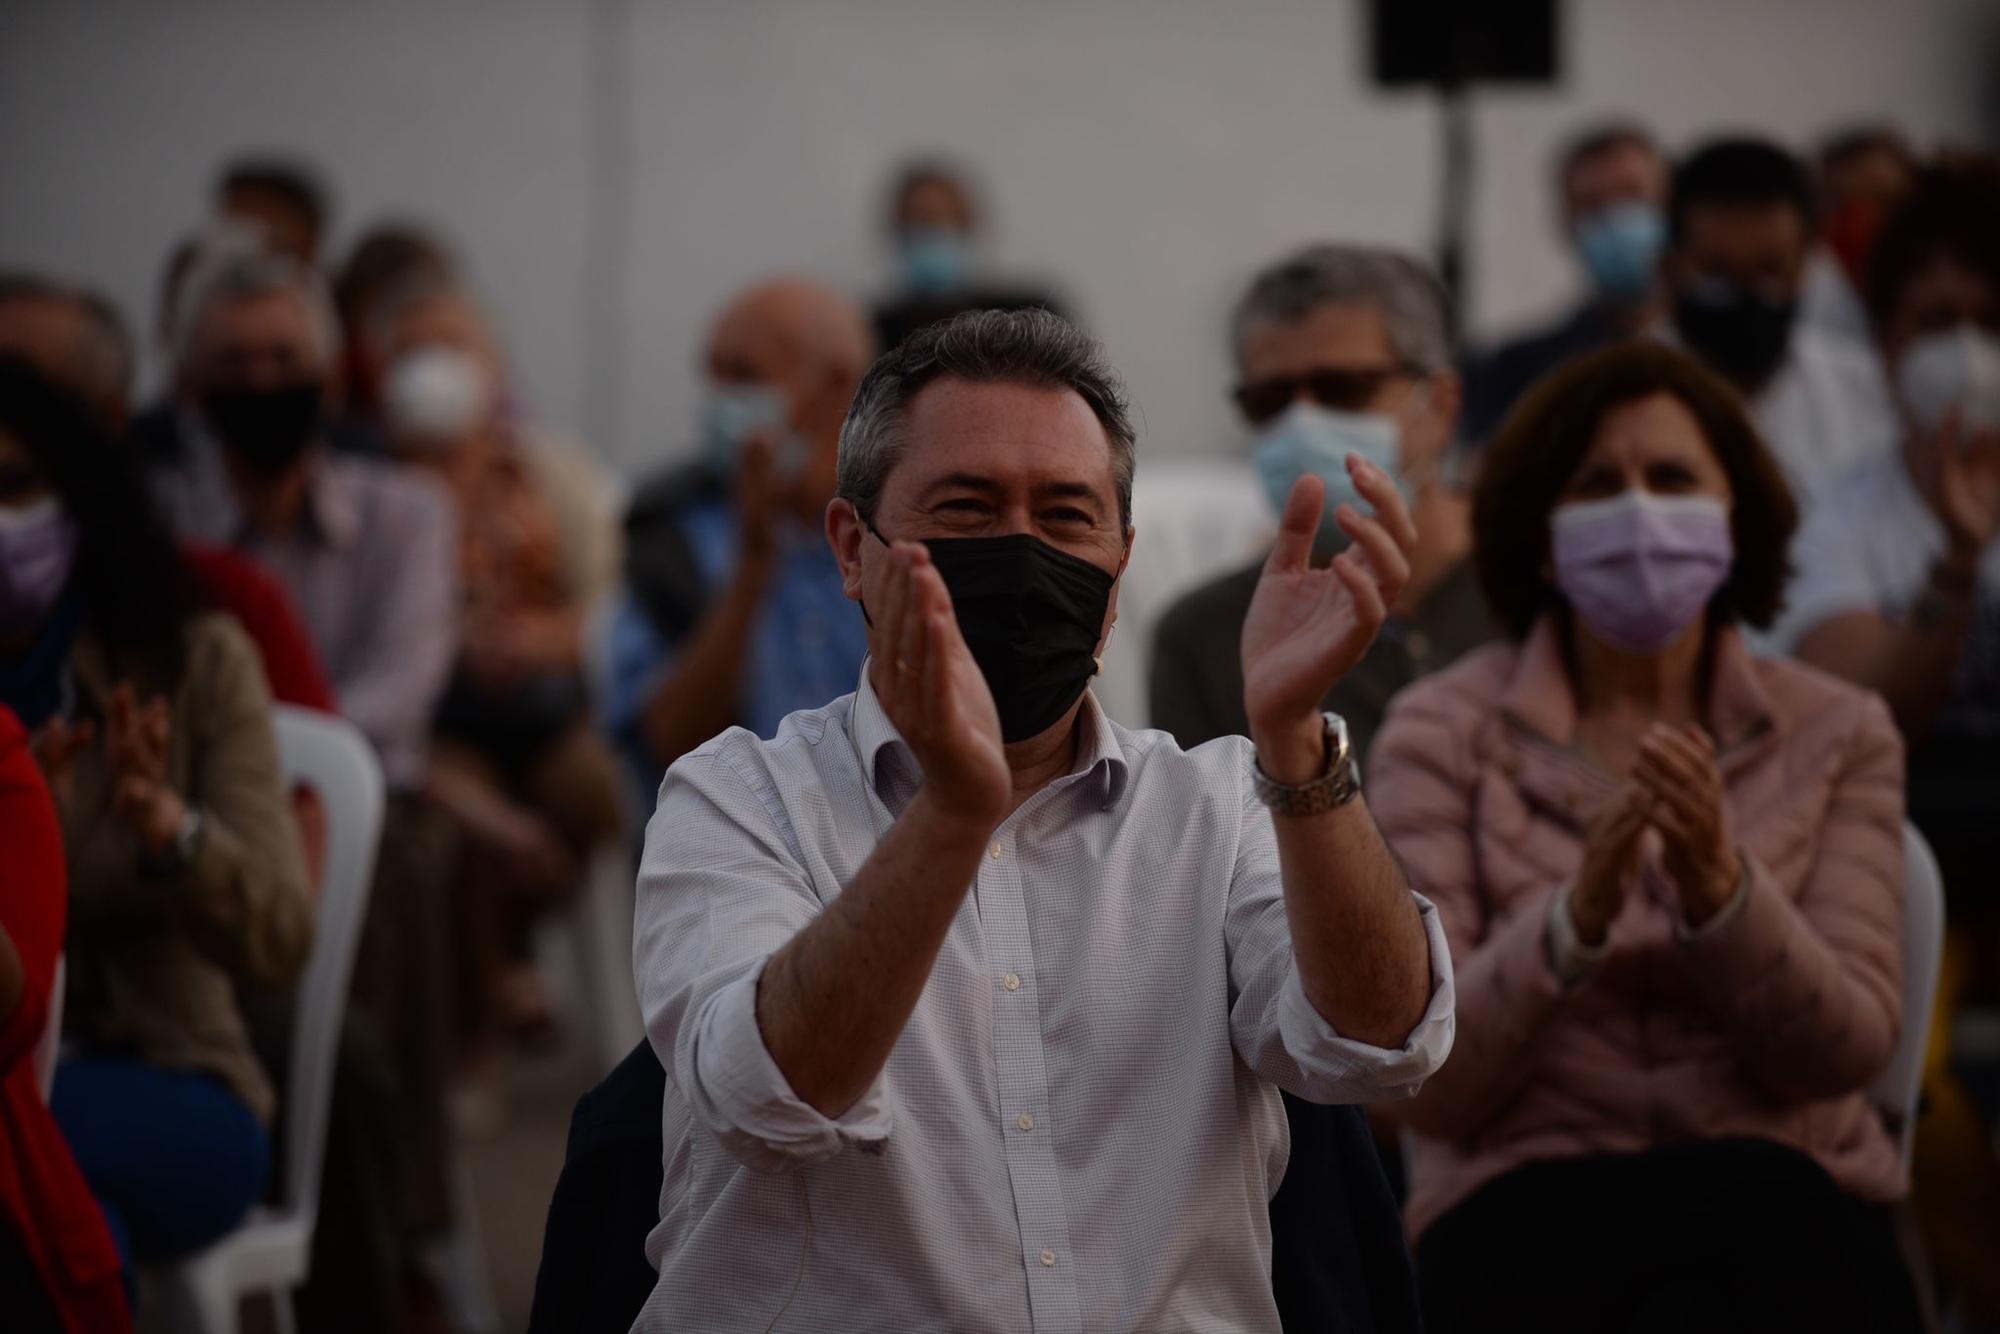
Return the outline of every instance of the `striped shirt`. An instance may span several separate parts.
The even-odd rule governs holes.
[[[906,1026],[871,1091],[836,1120],[794,1096],[760,1037],[754,1006],[763,963],[850,883],[921,782],[912,757],[875,698],[864,668],[858,693],[788,717],[769,742],[733,729],[684,758],[668,773],[648,830],[637,890],[635,969],[650,1040],[667,1071],[661,1220],[646,1244],[660,1279],[635,1329],[959,1331],[1276,1330],[1267,1209],[1290,1150],[1278,1088],[1323,1103],[1407,1097],[1443,1062],[1453,1035],[1452,968],[1434,909],[1418,898],[1434,976],[1429,1010],[1398,1050],[1341,1038],[1305,999],[1292,957],[1271,819],[1251,793],[1249,743],[1230,737],[1184,753],[1163,732],[1126,732],[1086,698],[1078,768],[1032,796],[997,829]]]

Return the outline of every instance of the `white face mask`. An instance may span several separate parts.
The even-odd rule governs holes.
[[[1904,405],[1917,427],[1927,433],[1936,431],[1952,408],[1958,408],[1964,429],[1982,431],[2000,430],[2000,337],[1976,325],[1960,324],[1915,340],[1901,358],[1896,375],[1897,388]]]
[[[392,364],[383,387],[384,416],[391,432],[401,439],[423,443],[456,442],[483,424],[493,406],[494,389],[480,360],[459,348],[433,343],[406,352]]]

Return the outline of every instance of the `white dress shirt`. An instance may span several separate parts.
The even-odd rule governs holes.
[[[1342,1038],[1305,998],[1292,957],[1271,818],[1251,794],[1249,743],[1232,737],[1183,753],[1166,734],[1120,729],[1087,697],[1077,770],[1040,791],[999,826],[885,1069],[858,1105],[831,1121],[797,1098],[766,1050],[754,1015],[763,964],[849,884],[920,783],[912,758],[869,687],[865,665],[858,693],[788,718],[770,742],[734,729],[680,760],[665,779],[648,831],[637,891],[635,968],[649,1039],[667,1071],[661,1220],[646,1244],[660,1277],[635,1329],[980,1331],[1275,1330],[1267,1207],[1290,1151],[1278,1088],[1323,1103],[1407,1097],[1445,1060],[1453,1034],[1452,968],[1434,908],[1417,898],[1430,949],[1433,993],[1425,1016],[1395,1051]]]
[[[1834,333],[1801,319],[1794,322],[1785,361],[1750,404],[1756,422],[1793,488],[1802,514],[1809,514],[1821,494],[1840,477],[1865,461],[1893,450],[1900,436],[1900,426],[1880,361],[1872,345]]]

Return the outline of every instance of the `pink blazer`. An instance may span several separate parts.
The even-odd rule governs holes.
[[[1693,944],[1676,939],[1672,891],[1659,868],[1652,834],[1640,882],[1610,932],[1611,954],[1590,977],[1565,994],[1546,961],[1543,936],[1551,897],[1579,868],[1587,823],[1619,784],[1571,748],[1577,713],[1554,622],[1545,617],[1523,645],[1492,645],[1408,689],[1393,705],[1372,751],[1368,800],[1416,889],[1437,904],[1452,946],[1458,986],[1456,1049],[1402,1116],[1413,1132],[1408,1228],[1413,1237],[1488,1180],[1529,1162],[1587,1153],[1635,1151],[1687,1139],[1747,1135],[1777,1140],[1810,1154],[1852,1195],[1882,1203],[1907,1188],[1890,1136],[1862,1090],[1885,1064],[1899,1033],[1903,745],[1880,699],[1797,663],[1752,659],[1734,629],[1718,632],[1708,727],[1717,740],[1729,814],[1751,881],[1743,911]]]

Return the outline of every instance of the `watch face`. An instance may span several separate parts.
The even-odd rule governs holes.
[[[1332,755],[1337,759],[1351,750],[1347,725],[1341,715],[1327,711],[1324,716],[1327,734],[1331,741]]]

